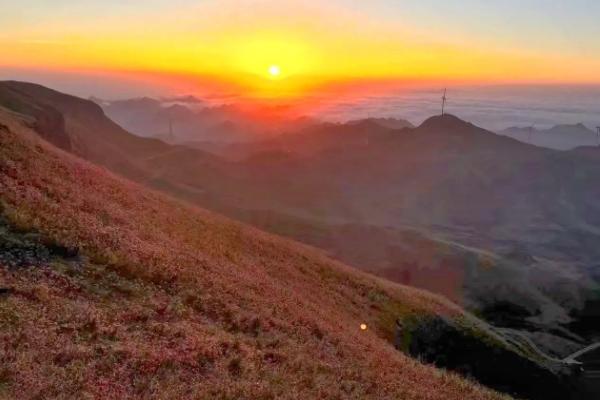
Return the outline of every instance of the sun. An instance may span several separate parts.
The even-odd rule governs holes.
[[[272,65],[268,67],[268,72],[271,77],[277,77],[281,74],[281,70],[279,66],[277,65]]]

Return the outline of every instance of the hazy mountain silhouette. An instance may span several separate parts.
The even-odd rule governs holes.
[[[558,125],[548,129],[537,129],[534,127],[511,127],[499,132],[500,134],[511,137],[523,142],[558,150],[570,150],[582,146],[596,146],[600,144],[597,137],[597,133],[580,123],[571,125],[566,124]]]
[[[204,104],[197,98],[188,96],[181,98],[168,98],[160,99],[142,98],[112,101],[96,101],[101,105],[108,116],[129,131],[141,136],[150,137],[156,137],[172,143],[186,143],[190,144],[206,142],[217,143],[226,143],[255,140],[260,137],[264,138],[279,133],[281,129],[298,129],[313,123],[308,118],[292,118],[276,108],[264,108],[258,111],[250,112],[234,105],[208,106]]]
[[[190,152],[188,148],[169,145],[160,140],[133,135],[107,117],[100,106],[93,102],[68,95],[35,84],[20,82],[9,81],[0,83],[0,103],[9,109],[32,118],[32,124],[35,129],[42,131],[50,142],[81,157],[137,180],[144,181],[154,180],[155,176],[150,167],[149,162],[153,157],[170,152]],[[57,129],[54,123],[46,126],[47,118],[36,118],[39,113],[43,115],[59,115],[61,122]],[[217,159],[210,154],[195,150],[196,159],[208,161]],[[139,103],[151,103],[151,99],[140,99]]]
[[[315,123],[303,128],[292,127],[284,133],[268,139],[245,143],[236,143],[216,147],[209,144],[197,144],[196,147],[210,151],[230,159],[241,161],[245,158],[258,153],[271,153],[275,152],[299,155],[304,157],[314,155],[330,149],[361,148],[372,140],[377,141],[389,135],[394,135],[396,130],[387,125],[397,124],[401,126],[411,124],[402,120],[386,120],[387,124],[382,124],[376,119],[370,118],[343,123]]]
[[[348,121],[346,124],[349,125],[360,123],[367,121],[373,122],[387,128],[395,129],[399,129],[409,127],[411,128],[415,126],[410,122],[404,119],[396,118],[380,118],[370,117],[368,118]]]

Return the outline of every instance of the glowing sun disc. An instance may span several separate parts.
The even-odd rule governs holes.
[[[277,65],[271,65],[268,69],[269,74],[274,77],[279,76],[281,72],[281,70],[279,66]]]

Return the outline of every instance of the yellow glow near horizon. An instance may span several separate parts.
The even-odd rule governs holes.
[[[407,23],[391,24],[382,19],[374,20],[350,9],[308,1],[295,1],[291,4],[273,1],[263,3],[220,0],[186,9],[171,8],[140,16],[137,9],[131,15],[112,14],[103,19],[49,19],[45,23],[18,26],[4,32],[0,29],[1,66],[77,71],[77,70],[132,71],[132,75],[139,73],[159,73],[165,76],[194,76],[231,86],[231,90],[250,96],[271,97],[297,96],[327,84],[401,80],[420,82],[435,81],[461,81],[495,83],[517,83],[600,82],[600,57],[578,58],[557,52],[532,51],[522,48],[502,48],[478,41],[476,37],[445,38],[431,29],[420,30]]]
[[[239,73],[259,76],[263,76],[266,69],[271,76],[278,76],[283,78],[314,73],[320,68],[319,58],[316,53],[314,43],[310,39],[291,32],[277,31],[261,31],[243,35],[228,35],[228,40],[220,41],[214,44],[225,56],[227,66]],[[278,70],[273,73],[274,69]]]

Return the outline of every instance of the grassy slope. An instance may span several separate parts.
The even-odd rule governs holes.
[[[6,111],[0,110],[0,195],[4,215],[23,232],[39,232],[46,240],[80,248],[83,258],[75,262],[55,257],[43,267],[20,269],[0,268],[0,286],[13,288],[11,293],[0,298],[0,397],[13,398],[113,398],[314,398],[489,399],[501,397],[457,377],[422,365],[394,350],[386,339],[395,313],[462,315],[459,310],[434,295],[377,280],[328,259],[312,249],[263,233],[134,185],[48,145]],[[358,328],[363,321],[371,327],[365,333]]]

